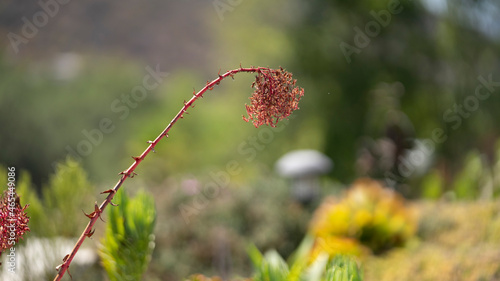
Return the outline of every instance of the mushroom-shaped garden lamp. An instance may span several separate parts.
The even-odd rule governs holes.
[[[327,173],[332,170],[333,164],[332,160],[325,155],[315,150],[305,149],[307,150],[298,150],[287,153],[278,160],[275,167],[277,171],[281,176],[292,179],[292,195],[295,199],[304,204],[310,203],[319,193],[319,176]]]

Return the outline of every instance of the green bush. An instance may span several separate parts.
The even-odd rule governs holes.
[[[30,234],[40,237],[50,237],[54,236],[73,237],[78,237],[88,221],[81,211],[88,208],[88,202],[92,202],[94,197],[94,186],[89,182],[87,174],[78,162],[69,158],[64,162],[57,164],[55,173],[49,177],[49,182],[42,189],[41,196],[38,195],[33,184],[29,173],[25,171],[20,171],[18,180],[16,184],[16,191],[19,196],[22,203],[30,206],[26,211],[31,220],[29,226],[31,230]],[[0,170],[0,180],[7,174],[5,167]]]
[[[469,153],[464,161],[464,166],[455,179],[453,186],[457,199],[467,199],[472,200],[478,198],[481,191],[481,186],[484,182],[484,173],[487,168],[482,161],[481,156],[477,151],[473,151]]]
[[[230,185],[220,190],[220,194],[214,198],[204,198],[201,193],[192,194],[184,190],[184,185],[196,185],[202,188],[206,182],[200,181],[191,176],[177,181],[171,178],[166,184],[153,187],[157,201],[163,203],[158,208],[159,217],[158,222],[157,245],[163,250],[154,252],[154,265],[151,270],[155,275],[168,276],[170,280],[179,280],[194,273],[202,273],[209,276],[226,274],[248,276],[252,273],[245,248],[248,243],[252,242],[260,249],[275,249],[284,257],[288,257],[302,241],[310,215],[309,211],[291,200],[285,181],[270,177],[264,177],[246,186],[237,186],[237,180],[231,181]],[[182,216],[183,205],[195,209],[189,216]]]

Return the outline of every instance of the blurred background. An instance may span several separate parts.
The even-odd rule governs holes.
[[[411,202],[431,201],[435,204],[494,201],[500,193],[500,97],[500,3],[492,0],[399,0],[265,1],[261,0],[107,1],[33,1],[21,3],[7,0],[0,4],[0,161],[3,166],[15,166],[26,184],[42,202],[55,183],[59,166],[75,167],[81,187],[89,199],[66,208],[70,218],[82,217],[82,222],[72,230],[63,231],[64,223],[42,224],[32,219],[32,237],[78,237],[86,223],[80,209],[90,212],[94,201],[104,200],[99,192],[112,187],[118,179],[117,174],[132,164],[131,156],[140,154],[163,129],[187,99],[222,72],[242,66],[285,67],[306,91],[297,111],[277,128],[263,127],[257,129],[242,120],[254,75],[240,74],[223,82],[197,102],[195,107],[173,127],[170,134],[136,170],[139,176],[126,182],[123,190],[132,193],[142,188],[154,196],[157,212],[155,249],[144,280],[178,280],[194,273],[223,276],[250,276],[251,268],[245,254],[245,244],[251,242],[261,249],[275,249],[286,258],[301,243],[315,209],[326,195],[338,195],[357,178],[366,177],[378,180]],[[296,150],[320,151],[332,166],[308,177],[312,192],[305,200],[292,191],[301,175],[284,175],[277,172],[274,166],[283,155]],[[424,239],[432,236],[432,221],[426,224]],[[99,223],[95,237],[101,237],[105,223]],[[431,213],[436,210],[426,205],[419,210]],[[490,213],[498,222],[499,209]],[[498,251],[491,254],[496,263],[500,255]],[[100,244],[96,238],[85,244]],[[490,275],[500,278],[500,269]]]

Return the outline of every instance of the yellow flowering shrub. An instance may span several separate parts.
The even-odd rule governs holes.
[[[384,187],[377,181],[367,178],[363,178],[354,182],[342,199],[331,197],[326,198],[316,211],[310,225],[310,234],[316,238],[311,254],[312,259],[322,251],[328,253],[332,256],[336,254],[350,254],[359,256],[370,252],[379,253],[391,248],[402,244],[415,234],[417,226],[417,221],[412,209],[406,206],[404,198],[394,190]]]

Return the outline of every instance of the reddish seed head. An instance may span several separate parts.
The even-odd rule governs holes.
[[[30,230],[28,226],[29,218],[25,212],[28,205],[21,207],[18,196],[14,194],[14,195],[4,192],[0,200],[0,253],[6,249],[13,247],[14,242],[17,243],[24,234]]]
[[[289,116],[294,110],[298,109],[298,102],[304,94],[304,89],[295,86],[296,82],[292,77],[291,73],[287,72],[282,68],[278,69],[265,69],[259,70],[256,80],[251,84],[255,91],[250,98],[252,104],[246,106],[248,117],[243,116],[243,120],[247,122],[251,120],[255,127],[258,127],[265,124],[275,128],[277,122]]]

